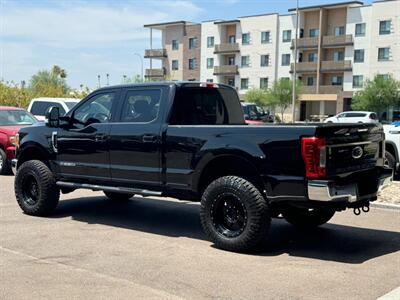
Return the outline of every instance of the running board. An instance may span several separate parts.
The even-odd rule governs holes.
[[[87,189],[95,191],[100,191],[113,192],[120,193],[135,194],[151,196],[161,196],[162,194],[161,192],[142,189],[129,188],[121,187],[114,187],[110,186],[96,185],[80,183],[76,183],[60,181],[57,181],[56,184],[57,186],[62,187],[73,189]]]

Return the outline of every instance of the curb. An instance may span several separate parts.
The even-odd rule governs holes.
[[[371,202],[370,205],[371,207],[385,209],[389,209],[393,210],[400,211],[400,205],[396,204],[385,203],[381,202]]]

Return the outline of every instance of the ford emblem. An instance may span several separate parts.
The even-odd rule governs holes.
[[[351,154],[352,152],[352,156],[354,159],[358,159],[361,158],[363,154],[363,150],[362,147],[358,146],[354,148],[353,147]]]

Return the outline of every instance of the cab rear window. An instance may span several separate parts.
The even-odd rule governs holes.
[[[65,113],[65,111],[63,107],[58,103],[53,102],[35,101],[32,105],[30,111],[33,115],[40,116],[45,116],[46,113],[49,108],[55,106],[53,107],[58,107],[60,112],[60,115],[64,115]]]

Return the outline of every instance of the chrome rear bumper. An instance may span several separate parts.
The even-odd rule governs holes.
[[[346,201],[352,203],[358,201],[357,183],[354,183],[346,185],[338,186],[332,181],[316,180],[310,180],[308,183],[308,196],[309,200],[329,202],[330,201]],[[379,180],[377,192],[378,195],[385,188],[391,184],[393,179],[393,175],[385,174],[380,177]]]

